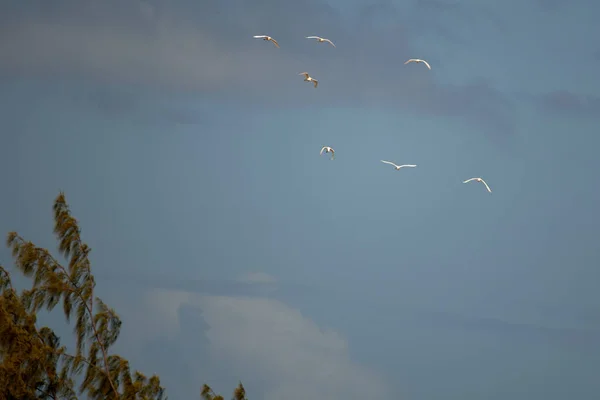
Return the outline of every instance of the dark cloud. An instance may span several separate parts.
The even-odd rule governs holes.
[[[75,101],[85,101],[91,106],[110,118],[123,118],[144,123],[159,124],[163,123],[169,125],[177,124],[182,125],[194,125],[201,124],[209,120],[197,110],[184,106],[175,106],[167,101],[159,102],[134,91],[100,86],[95,86],[83,91],[80,96],[75,96]]]
[[[414,50],[411,39],[417,34],[411,24],[411,15],[406,15],[388,3],[376,3],[357,8],[352,16],[343,18],[333,7],[317,0],[306,0],[284,3],[265,0],[251,3],[243,1],[207,2],[80,1],[62,0],[49,5],[38,1],[11,2],[0,5],[4,23],[0,40],[0,71],[5,77],[19,75],[76,76],[117,85],[124,84],[139,84],[159,90],[198,93],[214,96],[225,96],[238,101],[286,107],[312,103],[316,105],[352,105],[385,107],[415,112],[424,116],[458,116],[467,118],[486,131],[508,136],[514,133],[514,122],[508,98],[486,82],[473,82],[463,86],[445,84],[436,79],[435,55],[431,55],[433,72],[420,65],[403,66],[403,61],[418,54],[426,59],[427,50]],[[130,99],[109,97],[105,94],[95,94],[97,105],[108,112],[117,112],[132,105]],[[302,38],[312,34],[330,37],[339,46],[333,49]],[[298,73],[305,70],[321,81],[316,92],[304,83]],[[280,41],[282,49],[276,49],[268,43],[250,38],[255,34],[270,34]],[[174,111],[166,113],[165,118],[187,120],[189,116]],[[434,0],[428,0],[422,7],[434,5]]]
[[[573,93],[566,90],[558,90],[541,95],[538,100],[538,107],[541,112],[547,112],[557,114],[562,114],[571,116],[600,117],[600,97],[591,95]]]
[[[505,32],[508,28],[507,21],[500,17],[488,4],[475,2],[471,3],[457,0],[414,0],[413,4],[414,10],[422,16],[422,22],[427,25],[427,29],[432,29],[436,30],[446,38],[445,34],[451,32],[451,39],[457,39],[460,37],[455,33],[457,29],[463,28],[466,26],[473,25],[474,21],[489,24],[495,28]],[[432,25],[432,13],[436,16],[443,16],[443,21],[436,20]],[[467,38],[461,37],[461,41]]]
[[[534,3],[539,7],[545,11],[554,11],[558,9],[561,5],[567,3],[563,0],[534,0]]]
[[[544,11],[561,11],[567,7],[572,9],[574,7],[588,7],[593,8],[597,3],[592,0],[574,0],[570,1],[560,0],[531,0],[534,4]]]
[[[591,346],[596,347],[600,344],[600,331],[584,329],[562,328],[556,328],[526,323],[522,323],[512,322],[490,317],[480,316],[469,316],[452,313],[442,312],[430,312],[422,313],[419,319],[433,327],[473,331],[509,337],[513,340],[528,341],[536,343],[542,340],[557,345],[568,346],[574,348],[587,349]]]

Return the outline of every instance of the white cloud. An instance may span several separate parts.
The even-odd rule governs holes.
[[[350,359],[347,340],[331,329],[323,329],[298,311],[279,301],[267,298],[214,296],[206,296],[175,291],[152,290],[146,298],[148,307],[153,313],[138,313],[162,322],[162,326],[179,325],[177,311],[181,305],[201,307],[204,319],[210,327],[206,333],[209,343],[209,351],[214,369],[227,371],[228,380],[242,379],[247,388],[260,386],[266,400],[301,400],[312,397],[323,397],[331,399],[361,399],[369,397],[385,397],[388,392],[383,380],[373,371]],[[191,365],[201,375],[204,367],[201,355],[187,354],[188,360],[198,360],[196,365]],[[168,331],[154,331],[154,335],[161,336]],[[194,351],[194,347],[186,347],[190,351]]]

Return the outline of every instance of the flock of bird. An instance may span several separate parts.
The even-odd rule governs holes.
[[[319,81],[310,76],[308,72],[302,72],[297,75],[303,75],[305,83],[306,82],[312,83],[314,88],[318,88]],[[254,35],[253,38],[272,42],[276,48],[280,48],[279,43],[273,37],[266,35]],[[478,182],[483,184],[489,193],[492,192],[487,183],[480,177],[475,177],[463,181],[463,183]],[[391,165],[398,171],[403,168],[413,168],[417,166],[410,164],[398,165],[389,161],[381,160],[382,163]],[[306,39],[311,39],[315,40],[319,43],[329,43],[331,46],[336,47],[334,43],[329,39],[317,36],[307,36]],[[320,152],[320,155],[331,153],[331,160],[334,160],[335,156],[335,150],[329,146],[323,146]],[[426,61],[422,59],[411,58],[404,63],[405,65],[411,63],[423,63],[431,71],[431,65]]]

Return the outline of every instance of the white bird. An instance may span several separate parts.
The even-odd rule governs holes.
[[[475,178],[471,178],[467,180],[463,181],[463,183],[467,183],[471,181],[475,181],[483,183],[488,191],[489,192],[491,193],[492,192],[490,188],[487,184],[482,178],[477,177]]]
[[[309,76],[310,75],[306,72],[303,72],[297,75],[304,75],[305,77],[304,81],[311,82],[313,82],[314,88],[317,88],[318,84],[318,80],[315,79]]]
[[[404,167],[415,167],[418,165],[407,165],[409,164],[403,165],[396,165],[395,163],[387,161],[381,160],[379,160],[383,163],[389,164],[394,166],[396,170],[399,170]]]
[[[321,156],[325,150],[325,153],[331,153],[331,160],[335,159],[334,158],[335,150],[332,148],[328,146],[325,146],[321,149],[320,154]]]
[[[319,42],[321,43],[326,42],[330,43],[333,47],[336,47],[334,43],[330,40],[325,38],[322,38],[318,36],[308,36],[307,39],[315,39]]]
[[[266,35],[256,35],[252,37],[258,39],[262,39],[266,41],[270,41],[278,48],[280,47],[277,41],[271,37]]]
[[[431,69],[431,68],[427,61],[420,59],[410,59],[404,63],[405,65],[411,62],[422,63],[424,63],[430,71]]]

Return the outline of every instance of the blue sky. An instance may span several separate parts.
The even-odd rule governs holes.
[[[159,374],[172,399],[195,398],[204,381],[227,396],[241,378],[252,398],[297,400],[315,396],[337,399],[398,396],[404,399],[591,399],[597,397],[600,333],[599,254],[600,192],[595,186],[600,98],[598,3],[590,1],[527,0],[518,2],[420,0],[401,2],[231,0],[223,1],[6,1],[0,3],[0,165],[3,171],[0,226],[53,250],[51,204],[63,189],[90,247],[99,293],[124,319],[122,336],[115,349],[143,372]],[[58,314],[41,318],[67,337],[71,333]],[[463,179],[482,175],[494,192],[490,194],[479,184],[462,185]],[[419,165],[398,173],[380,159]],[[303,39],[312,34],[333,39],[337,48]],[[321,82],[316,91],[297,74],[305,70]],[[251,38],[258,34],[273,35],[282,48]],[[335,147],[336,160],[318,156],[320,147]],[[403,62],[410,58],[426,58],[433,68]],[[0,263],[11,265],[9,252],[1,249]]]

